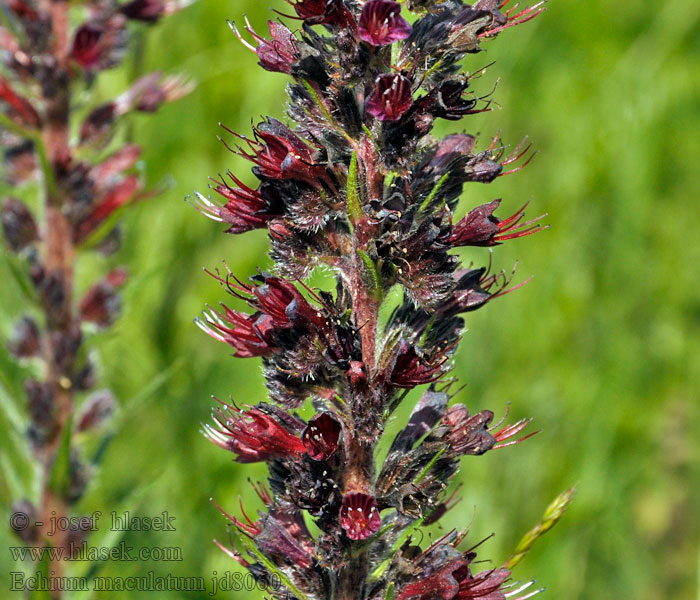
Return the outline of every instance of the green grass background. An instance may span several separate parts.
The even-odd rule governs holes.
[[[444,529],[472,522],[471,542],[496,534],[480,548],[479,557],[501,563],[555,495],[573,484],[578,490],[575,502],[560,524],[540,542],[513,574],[520,580],[536,578],[550,599],[697,599],[700,502],[698,395],[700,388],[700,67],[700,3],[683,0],[662,3],[555,0],[543,16],[484,45],[488,51],[465,61],[471,71],[495,59],[496,64],[474,87],[485,94],[500,77],[495,97],[502,109],[465,120],[459,126],[486,139],[500,129],[509,144],[529,135],[541,153],[526,170],[488,186],[468,186],[461,211],[497,197],[503,198],[503,216],[531,199],[530,215],[548,212],[549,231],[495,249],[494,265],[508,269],[519,259],[518,279],[535,274],[533,282],[469,317],[468,330],[457,355],[457,373],[467,386],[458,398],[475,410],[489,408],[500,414],[512,402],[511,420],[530,415],[542,433],[522,445],[462,461],[462,503],[444,519]],[[210,577],[239,567],[213,545],[212,538],[226,539],[225,521],[208,502],[210,496],[235,513],[239,493],[252,514],[260,505],[245,480],[265,476],[261,466],[241,466],[198,434],[199,423],[208,420],[212,394],[254,404],[265,397],[258,361],[227,357],[227,349],[198,331],[191,321],[206,303],[224,299],[221,288],[201,271],[226,259],[241,278],[270,263],[263,231],[233,238],[182,201],[194,188],[204,192],[208,177],[229,168],[250,183],[249,165],[229,154],[216,139],[219,121],[244,134],[261,115],[281,116],[285,77],[257,69],[255,57],[238,43],[224,21],[246,15],[262,34],[269,4],[255,0],[201,1],[147,33],[144,68],[186,73],[200,82],[194,94],[152,116],[138,116],[130,122],[136,140],[144,145],[147,178],[154,185],[168,178],[173,184],[166,194],[139,206],[125,218],[125,244],[117,259],[131,270],[123,316],[113,330],[94,336],[103,382],[122,400],[118,426],[100,472],[79,506],[84,513],[131,508],[134,515],[175,515],[177,532],[132,532],[124,538],[132,547],[181,546],[182,562],[105,563],[101,575],[127,576],[147,573]],[[2,260],[0,329],[6,337],[23,303]],[[31,366],[12,367],[3,353],[4,406],[23,420],[19,385]],[[14,449],[19,435],[5,416],[2,460],[16,464],[25,493],[32,494],[31,471]],[[4,525],[0,534],[0,590],[9,590],[9,572],[18,568],[4,548],[15,543]],[[80,263],[79,286],[84,289],[104,267],[104,260],[89,256]],[[103,78],[99,92],[105,99],[126,86],[125,69]],[[204,598],[206,593],[101,594],[105,597]],[[246,600],[263,597],[260,592],[228,592],[216,596]],[[465,259],[485,263],[487,251],[465,252]],[[0,483],[3,506],[9,506],[9,481]],[[99,545],[109,532],[105,522],[91,543]]]

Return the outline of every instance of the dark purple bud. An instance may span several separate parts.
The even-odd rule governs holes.
[[[85,22],[75,32],[70,56],[85,70],[92,71],[114,67],[121,60],[126,44],[125,17],[117,14],[105,21]]]
[[[443,424],[447,426],[449,430],[445,437],[450,446],[451,451],[457,456],[468,455],[481,455],[493,448],[497,440],[488,431],[488,426],[493,419],[493,413],[486,410],[471,416],[467,408],[461,404],[450,407],[442,420]]]
[[[56,367],[59,373],[65,375],[70,375],[73,365],[75,359],[78,354],[82,340],[81,328],[77,325],[73,325],[66,331],[55,331],[51,332],[49,339]]]
[[[401,7],[398,2],[387,0],[371,0],[363,6],[358,26],[358,34],[361,39],[372,46],[383,46],[409,37],[412,30],[411,25],[400,15]]]
[[[133,0],[120,7],[119,12],[131,20],[141,21],[151,24],[157,22],[164,12],[166,8],[165,3],[161,0]]]
[[[9,347],[11,352],[19,358],[29,358],[38,355],[40,350],[40,334],[39,329],[35,321],[31,317],[25,316],[15,325],[14,332]]]
[[[37,269],[36,274],[41,277],[38,281],[38,289],[42,303],[47,310],[51,319],[60,320],[64,318],[66,299],[67,301],[67,292],[65,286],[65,275],[63,271],[59,270],[55,270],[48,273],[39,273]]]
[[[339,440],[342,429],[339,421],[334,416],[327,412],[323,412],[310,420],[301,435],[301,439],[310,458],[317,461],[326,460],[335,453],[339,443]]]
[[[493,159],[495,158],[487,153],[481,153],[471,160],[467,165],[467,172],[469,176],[469,180],[484,183],[490,183],[500,175],[503,169],[502,164]]]
[[[340,512],[340,523],[349,538],[353,540],[364,540],[378,531],[381,525],[381,521],[376,499],[373,496],[361,493],[352,492],[344,495]]]
[[[18,537],[27,544],[37,543],[40,538],[40,530],[35,524],[39,518],[35,507],[29,500],[23,499],[12,504],[11,511],[12,516],[10,520],[10,526]]]
[[[76,448],[72,448],[70,453],[69,474],[70,477],[69,484],[65,497],[69,504],[75,503],[81,498],[87,487],[91,473],[91,469],[81,458]]]
[[[53,390],[51,385],[47,383],[42,383],[34,379],[30,379],[24,382],[24,387],[28,402],[28,410],[32,423],[37,429],[45,431],[52,429],[55,423],[55,418],[54,411],[55,407]]]
[[[113,126],[117,116],[117,107],[115,103],[111,102],[98,107],[91,112],[82,123],[80,130],[80,144],[97,141],[106,137],[110,132]]]
[[[459,120],[464,116],[481,110],[475,109],[476,101],[474,98],[463,98],[462,95],[469,85],[468,80],[449,80],[441,83],[435,87],[425,96],[417,100],[414,105],[414,109],[419,112],[431,114],[433,117],[437,117],[449,120]]]
[[[287,2],[293,6],[298,16],[310,25],[324,24],[354,31],[357,25],[352,13],[345,5],[343,0],[287,0]]]
[[[77,429],[82,432],[95,429],[102,426],[110,419],[114,412],[116,403],[113,394],[108,390],[99,390],[89,395],[80,408],[77,418]]]
[[[11,146],[8,145],[5,149],[3,156],[3,162],[4,174],[9,183],[13,185],[20,185],[36,175],[37,167],[37,163],[34,148],[34,142],[30,140]]]
[[[265,554],[285,564],[301,567],[308,570],[313,564],[312,554],[302,546],[300,542],[294,538],[288,529],[279,521],[271,516],[266,516],[260,533],[255,536],[255,542]]]
[[[95,367],[91,362],[87,362],[83,367],[78,370],[72,378],[72,383],[75,390],[82,391],[86,391],[92,388],[96,385],[96,378]]]
[[[534,233],[542,228],[537,222],[542,216],[523,222],[524,212],[527,204],[511,216],[504,220],[499,219],[492,214],[500,204],[500,199],[487,204],[479,206],[471,211],[453,227],[449,242],[455,246],[495,246],[507,240],[519,238]]]
[[[239,39],[246,47],[255,52],[259,59],[259,65],[265,70],[290,74],[293,66],[299,58],[299,52],[296,45],[296,39],[294,35],[287,27],[276,21],[267,21],[272,39],[268,40],[257,34],[248,21],[243,29],[250,34],[257,43],[257,47],[245,41],[240,32],[234,23],[230,23],[231,28]]]
[[[124,284],[126,277],[126,272],[122,269],[115,269],[101,281],[91,287],[82,298],[80,305],[80,317],[82,321],[94,323],[100,327],[108,327],[114,322],[121,311],[121,300],[116,288]]]
[[[411,107],[413,100],[410,80],[399,74],[384,74],[375,79],[375,88],[368,96],[365,107],[367,112],[381,121],[398,121]]]
[[[4,235],[7,241],[9,248],[14,252],[19,252],[31,244],[38,239],[38,228],[33,216],[27,206],[19,200],[8,196],[3,202],[1,220]]]

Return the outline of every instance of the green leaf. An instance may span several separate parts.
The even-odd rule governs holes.
[[[12,277],[27,301],[34,305],[38,305],[38,299],[35,290],[30,281],[27,274],[27,269],[19,264],[20,260],[16,256],[12,255],[7,251],[5,254],[5,261]]]
[[[539,537],[543,535],[553,527],[560,519],[573,500],[575,492],[575,488],[570,488],[561,493],[549,504],[544,513],[540,522],[528,532],[523,537],[515,548],[514,552],[505,564],[506,568],[510,570],[518,564],[525,557]]]
[[[347,187],[346,193],[347,201],[348,213],[351,223],[356,224],[362,217],[362,210],[359,199],[357,175],[358,170],[357,159],[357,154],[354,150],[353,152],[348,172]]]
[[[27,498],[34,500],[38,497],[40,480],[40,467],[33,458],[24,432],[27,426],[26,422],[18,412],[14,403],[4,387],[0,386],[0,430],[4,432],[4,439],[3,452],[0,456],[0,467],[12,499]]]
[[[419,209],[418,214],[421,215],[427,211],[437,194],[443,186],[449,177],[450,173],[446,173],[436,184],[431,191]]]
[[[385,594],[385,600],[394,600],[395,596],[395,594],[394,590],[395,586],[394,582],[391,582],[389,585]]]
[[[436,454],[430,461],[416,478],[413,483],[414,485],[418,485],[446,450],[445,448],[441,448]]]
[[[285,587],[300,600],[310,600],[308,596],[298,588],[296,586],[286,574],[282,571],[266,556],[258,549],[252,541],[248,540],[249,539],[242,535],[238,537],[249,552],[255,556],[273,575],[277,576]]]
[[[51,473],[49,483],[49,488],[60,497],[65,497],[70,487],[71,473],[70,460],[72,433],[72,416],[69,417],[62,431],[57,452],[51,469]]]
[[[41,561],[36,566],[36,571],[41,579],[50,580],[50,565],[49,552],[44,552]],[[45,591],[39,590],[32,590],[28,596],[29,600],[53,600],[50,591],[46,590]],[[41,588],[42,586],[35,586]]]
[[[384,295],[383,284],[382,286],[381,278],[373,261],[364,251],[358,249],[357,254],[361,259],[363,264],[366,277],[370,286],[370,294],[374,300],[381,301]]]

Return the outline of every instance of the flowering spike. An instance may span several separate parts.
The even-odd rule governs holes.
[[[492,411],[471,412],[463,403],[449,406],[452,364],[468,313],[523,285],[512,285],[513,274],[492,269],[490,251],[487,266],[463,268],[453,249],[464,245],[491,247],[541,230],[540,218],[525,219],[525,206],[503,220],[494,216],[500,199],[475,208],[459,221],[454,217],[466,183],[488,184],[523,167],[533,156],[527,138],[508,154],[497,134],[483,149],[474,135],[459,132],[437,140],[431,135],[436,119],[455,121],[497,107],[492,91],[473,91],[485,66],[463,73],[459,62],[501,31],[536,16],[542,5],[519,11],[492,0],[461,1],[411,0],[404,3],[387,0],[286,0],[303,24],[294,32],[274,20],[268,23],[270,35],[263,38],[245,19],[242,27],[228,24],[242,43],[255,53],[262,69],[289,75],[287,121],[265,118],[246,136],[226,128],[225,148],[250,162],[257,183],[248,185],[230,172],[211,181],[215,200],[196,193],[189,201],[206,217],[229,226],[228,234],[264,228],[269,234],[275,276],[260,271],[246,283],[228,270],[209,272],[227,292],[251,308],[244,313],[223,306],[195,320],[209,335],[233,347],[237,357],[260,357],[271,402],[246,409],[224,406],[214,411],[214,423],[203,427],[205,435],[218,446],[238,454],[238,462],[266,461],[271,491],[253,486],[266,508],[255,522],[245,516],[232,522],[246,534],[240,538],[255,563],[246,566],[258,578],[278,576],[285,589],[272,592],[305,600],[501,600],[529,598],[529,587],[511,584],[506,567],[472,573],[478,543],[464,553],[458,549],[470,526],[453,529],[430,544],[414,543],[412,528],[437,522],[456,502],[456,494],[445,493],[462,459],[519,442],[528,420],[492,427]],[[419,385],[430,385],[379,465],[375,464],[378,444],[394,411]],[[317,268],[335,276],[334,290],[318,290],[303,282]],[[380,317],[389,290],[401,289],[404,297],[386,319]],[[309,402],[315,415],[305,424],[292,411]],[[411,24],[400,14],[403,8],[419,13]],[[305,523],[312,517],[320,533],[313,537]]]

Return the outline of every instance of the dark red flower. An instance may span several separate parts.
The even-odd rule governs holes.
[[[368,97],[365,106],[367,112],[382,121],[397,121],[410,109],[413,100],[410,80],[399,74],[384,74],[375,79],[375,87]]]
[[[353,387],[357,388],[365,385],[367,381],[367,377],[364,365],[361,361],[350,361],[349,368],[346,373]]]
[[[542,226],[537,222],[545,215],[523,222],[524,212],[527,204],[511,216],[504,220],[499,219],[492,214],[500,204],[501,200],[497,199],[490,203],[482,205],[472,210],[453,227],[449,242],[455,246],[495,246],[507,240],[523,237],[539,230]]]
[[[121,311],[121,300],[117,292],[116,288],[124,284],[126,280],[126,272],[122,269],[115,269],[102,280],[91,287],[82,298],[80,305],[80,317],[82,321],[94,323],[101,327],[107,327],[112,324]]]
[[[533,419],[522,419],[511,425],[506,425],[493,434],[492,430],[500,426],[505,419],[508,413],[495,425],[490,426],[493,416],[493,412],[486,410],[480,412],[472,416],[463,404],[451,406],[441,421],[448,429],[445,439],[450,445],[452,451],[456,456],[469,455],[480,455],[492,449],[503,448],[521,442],[538,433],[538,431],[533,432],[519,439],[511,441],[505,441],[520,433]]]
[[[431,383],[438,380],[442,376],[445,371],[445,364],[449,358],[446,354],[442,354],[429,362],[418,355],[414,346],[409,345],[406,341],[402,340],[398,355],[390,378],[391,384],[397,387],[409,389],[421,385]]]
[[[142,183],[138,176],[134,175],[130,175],[118,181],[104,191],[102,196],[95,207],[89,215],[78,224],[75,233],[75,238],[78,242],[83,240],[111,215],[118,209],[130,202],[134,199],[138,191],[141,189]]]
[[[73,41],[73,45],[71,53],[72,57],[84,68],[88,69],[97,67],[106,50],[105,45],[100,43],[104,33],[104,29],[100,25],[89,23],[85,23],[76,30]]]
[[[194,90],[194,84],[181,75],[164,76],[159,72],[153,72],[140,78],[125,92],[115,100],[117,114],[122,115],[131,111],[148,112],[155,112],[162,104],[175,101]]]
[[[448,563],[448,564],[426,577],[405,585],[401,590],[397,600],[431,600],[435,599],[446,600],[453,600],[459,590],[459,584],[454,576],[454,572],[462,568],[468,567],[469,561],[462,559],[458,559]]]
[[[215,274],[210,273],[228,288],[229,292],[245,301],[257,311],[253,316],[231,310],[223,304],[224,315],[211,309],[204,315],[204,319],[195,319],[196,324],[209,335],[232,346],[237,351],[235,356],[240,357],[267,356],[276,350],[275,331],[296,328],[303,330],[322,329],[326,328],[326,321],[321,313],[310,304],[292,283],[280,279],[264,273],[251,279],[261,284],[253,286],[247,285],[229,274],[225,279]]]
[[[103,189],[109,186],[110,182],[114,181],[115,177],[134,166],[141,154],[141,150],[139,146],[131,144],[121,148],[90,169],[89,176],[92,181],[98,188]]]
[[[379,530],[381,525],[381,521],[376,500],[373,496],[361,493],[352,492],[344,495],[340,512],[340,523],[349,538],[353,540],[362,540],[367,538]]]
[[[265,314],[270,316],[273,326],[284,329],[296,326],[308,326],[312,324],[321,328],[325,327],[325,322],[320,312],[312,306],[292,283],[270,275],[263,273],[254,279],[261,282],[261,285],[253,286],[248,286],[239,282],[232,287],[252,296],[252,298],[245,298],[251,306]]]
[[[237,462],[246,463],[262,461],[304,453],[306,450],[300,438],[289,431],[276,417],[260,408],[251,408],[245,411],[235,407],[223,404],[221,408],[215,409],[213,417],[219,428],[206,425],[204,433],[207,438],[220,447],[228,450],[238,455]]]
[[[510,576],[510,572],[506,569],[496,569],[479,573],[473,576],[467,566],[458,569],[453,575],[459,584],[459,590],[454,600],[506,600],[506,598],[511,597],[512,593],[507,596],[501,587],[505,580]]]
[[[270,317],[260,314],[250,315],[231,310],[223,304],[224,315],[211,309],[208,313],[204,313],[204,319],[196,318],[195,323],[205,332],[212,337],[227,344],[236,350],[235,356],[241,358],[264,356],[268,355],[275,351],[276,347],[270,337],[270,332],[273,328]]]
[[[445,437],[453,453],[458,456],[467,455],[481,455],[494,447],[496,440],[488,431],[488,426],[494,417],[493,412],[486,410],[471,416],[465,405],[458,404],[449,408],[441,422],[450,429]]]
[[[287,27],[276,21],[268,21],[271,39],[267,40],[256,33],[246,18],[244,30],[250,34],[258,44],[257,47],[245,41],[235,24],[231,21],[229,25],[237,37],[246,47],[255,52],[259,59],[259,65],[265,70],[290,74],[293,66],[300,56],[296,46],[296,39],[294,35]]]
[[[90,395],[81,406],[77,419],[77,429],[81,432],[95,429],[105,424],[110,418],[114,412],[116,402],[112,393],[108,390],[99,390]]]
[[[412,30],[411,25],[400,15],[401,7],[398,2],[387,0],[371,0],[363,6],[358,25],[358,34],[361,39],[372,46],[383,46],[409,37]]]
[[[317,25],[319,24],[330,25],[354,31],[357,25],[352,13],[344,4],[343,0],[286,0],[294,9],[298,16],[310,25]]]
[[[28,358],[36,356],[40,353],[41,335],[37,323],[30,316],[23,316],[21,320],[15,325],[12,337],[9,346],[10,351],[18,358]]]
[[[469,86],[468,80],[447,80],[436,86],[426,95],[417,100],[414,105],[414,109],[421,113],[428,113],[435,117],[451,120],[458,120],[466,115],[481,112],[488,109],[476,109],[476,99],[470,97],[464,98],[462,94]]]
[[[275,119],[270,118],[258,126],[254,131],[255,141],[226,130],[245,141],[252,153],[248,153],[239,147],[236,153],[248,159],[257,166],[252,169],[257,176],[272,179],[293,179],[305,181],[315,187],[319,187],[319,182],[326,179],[326,172],[324,167],[315,163],[313,150],[298,136],[291,130]]]
[[[404,586],[398,596],[398,600],[506,600],[507,597],[501,586],[511,573],[505,569],[496,569],[472,575],[468,565],[476,556],[472,553],[466,555],[460,559],[453,560],[428,576]],[[525,590],[527,585],[514,592]],[[530,594],[520,599],[525,600]]]
[[[5,78],[0,75],[0,101],[8,105],[8,111],[10,118],[25,127],[35,128],[40,126],[41,122],[41,118],[31,103],[26,99],[16,93]]]
[[[229,171],[228,177],[235,183],[237,187],[231,187],[222,177],[221,181],[215,180],[216,185],[212,188],[227,200],[224,205],[220,205],[196,192],[195,192],[198,202],[193,204],[199,212],[216,221],[230,224],[232,226],[225,233],[237,234],[266,226],[269,220],[282,213],[280,203],[274,196],[275,190],[264,184],[257,190],[252,189],[244,184]]]
[[[334,416],[327,412],[322,412],[309,421],[301,436],[302,441],[310,458],[317,461],[326,460],[336,452],[342,428],[340,423]]]
[[[17,199],[12,197],[8,197],[3,200],[1,215],[0,218],[4,235],[10,249],[14,252],[19,252],[37,240],[39,236],[38,227],[34,218],[30,210],[24,203]]]
[[[119,14],[104,22],[87,22],[78,27],[75,32],[70,55],[82,68],[91,71],[113,67],[121,58],[126,41],[125,32],[125,18]]]

